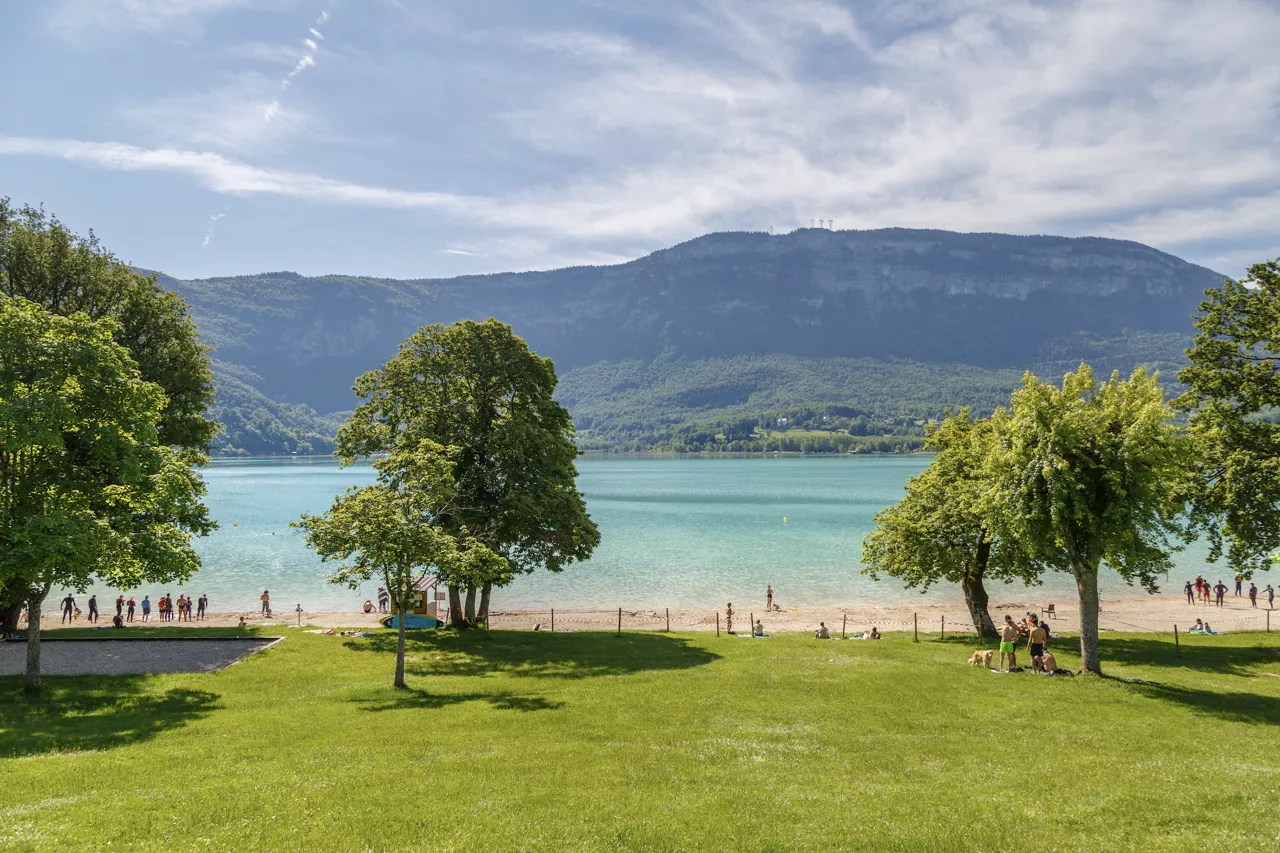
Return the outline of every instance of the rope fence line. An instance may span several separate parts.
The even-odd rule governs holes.
[[[493,611],[489,617],[490,623],[513,628],[521,625],[555,631],[557,621],[561,632],[595,629],[668,632],[682,627],[709,631],[728,630],[728,614],[721,610],[693,611],[688,608],[671,613],[670,608],[549,609],[545,610]],[[917,632],[926,636],[977,636],[980,632],[966,618],[943,614],[909,620],[873,618],[846,612],[840,614],[841,624],[827,627],[834,635],[837,629],[860,634],[873,627],[882,631]],[[1105,613],[1099,614],[1099,628],[1104,631],[1127,628],[1146,633],[1172,633],[1175,622],[1166,616],[1130,616],[1120,619]],[[1240,616],[1205,619],[1202,613],[1197,617],[1221,627],[1251,626],[1253,630],[1270,631],[1269,611],[1260,609],[1257,613]],[[750,633],[756,618],[761,620],[767,632],[769,616],[787,616],[790,623],[796,621],[790,612],[768,614],[734,610],[735,633]],[[1073,611],[1058,611],[1050,621],[1050,628],[1071,634],[1078,631],[1079,615]],[[815,615],[813,625],[801,628],[791,624],[784,630],[799,633],[817,629],[820,618]],[[992,608],[992,621],[999,626],[1004,608]],[[1186,624],[1179,617],[1176,623],[1185,634]],[[1193,613],[1188,615],[1193,621],[1198,615]],[[1039,614],[1045,611],[1027,611]]]

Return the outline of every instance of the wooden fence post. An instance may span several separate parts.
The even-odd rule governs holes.
[[[551,608],[551,631],[553,632],[555,631],[554,608]]]
[[[622,627],[622,609],[621,606],[618,610],[618,625],[617,634],[620,638]]]
[[[755,625],[754,614],[750,612],[749,617],[749,627],[751,636],[754,638],[755,634]]]
[[[945,641],[945,614],[941,618],[941,639]]]
[[[842,614],[842,639],[846,639],[847,618],[847,614]]]
[[[918,614],[913,613],[913,626],[914,642],[918,643]]]
[[[666,608],[665,613],[666,611],[666,630],[669,634],[670,630],[670,623],[669,608]]]
[[[1178,629],[1176,624],[1174,624],[1173,629],[1174,629],[1175,645],[1175,651],[1176,655],[1180,657],[1180,647],[1178,633]]]
[[[719,611],[716,611],[716,636],[719,637],[720,635],[720,616]]]

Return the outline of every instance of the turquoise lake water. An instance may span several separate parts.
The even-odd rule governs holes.
[[[520,576],[512,586],[495,592],[495,609],[718,607],[729,601],[756,601],[770,582],[782,606],[958,603],[959,591],[944,584],[923,597],[892,580],[874,581],[859,573],[860,544],[878,510],[897,501],[907,478],[927,465],[926,457],[709,457],[590,456],[579,459],[579,483],[603,541],[590,561],[568,567],[563,573]],[[355,609],[376,591],[376,583],[356,592],[324,581],[328,567],[306,548],[301,533],[288,527],[304,511],[322,513],[345,487],[371,482],[372,470],[359,465],[344,470],[328,459],[268,460],[218,461],[205,471],[209,507],[222,528],[196,544],[204,565],[190,583],[167,591],[208,594],[213,610],[256,609],[261,591],[268,587],[277,610],[291,610],[299,602],[305,610]],[[992,595],[1050,600],[1074,597],[1074,583],[1068,576],[1052,576],[1039,592],[993,585]],[[1204,549],[1197,547],[1178,555],[1177,585],[1204,568]],[[1103,579],[1104,596],[1141,595],[1111,574]],[[104,611],[114,592],[97,588]],[[154,596],[167,590],[141,589]]]

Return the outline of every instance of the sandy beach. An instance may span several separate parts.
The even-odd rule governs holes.
[[[831,631],[863,632],[874,626],[883,631],[918,631],[931,634],[973,632],[964,603],[940,606],[846,606],[790,608],[767,614],[762,601],[755,610],[748,604],[734,605],[734,631],[743,631],[752,615],[762,620],[767,633],[811,632],[823,621]],[[1104,600],[1099,626],[1105,631],[1172,633],[1175,623],[1182,632],[1199,617],[1221,632],[1267,630],[1269,617],[1264,599],[1253,609],[1246,597],[1228,596],[1223,607],[1202,604],[1188,605],[1183,596],[1161,595],[1139,598]],[[249,625],[274,627],[375,628],[381,615],[352,611],[305,611],[300,615],[291,610],[276,612],[268,619],[257,611],[210,612],[203,621],[162,623],[153,612],[150,622],[129,624],[191,631],[204,627],[235,627],[243,616]],[[619,610],[556,609],[553,622],[556,630],[617,630]],[[492,610],[492,630],[528,630],[539,624],[544,631],[552,628],[552,612],[548,610]],[[716,609],[679,608],[669,610],[671,631],[716,631]],[[666,630],[668,611],[659,608],[622,609],[622,630]],[[1021,596],[992,601],[992,616],[999,621],[1006,612],[1019,620],[1028,610],[1044,614],[1049,603]],[[1079,628],[1079,612],[1075,602],[1055,602],[1055,617],[1050,620],[1053,631],[1072,632]],[[89,626],[84,616],[69,624],[60,624],[56,610],[44,614],[43,627],[47,630]],[[107,609],[97,624],[109,628],[113,610]],[[719,610],[720,630],[728,630],[725,611]],[[1280,631],[1280,613],[1269,616],[1275,630]]]

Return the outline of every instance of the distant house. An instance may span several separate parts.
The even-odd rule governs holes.
[[[779,418],[777,421],[777,425],[782,426],[787,425],[790,421],[786,418]]]

